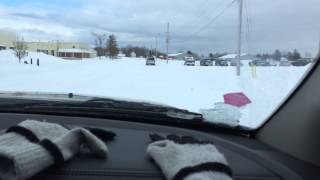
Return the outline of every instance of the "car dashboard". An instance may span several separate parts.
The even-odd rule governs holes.
[[[56,116],[52,115],[16,114],[4,113],[0,115],[0,127],[2,134],[5,129],[27,119],[31,119],[64,124],[71,127],[77,126],[102,128],[113,131],[116,135],[115,139],[108,143],[109,155],[106,159],[97,159],[84,154],[79,154],[58,168],[50,168],[33,177],[32,179],[40,179],[71,180],[75,179],[79,180],[86,179],[111,179],[115,180],[130,179],[136,180],[141,179],[145,180],[152,179],[160,180],[165,179],[157,165],[153,161],[146,152],[146,148],[150,142],[149,133],[158,133],[162,135],[174,134],[192,136],[198,139],[212,141],[216,145],[220,152],[224,154],[233,172],[233,176],[235,180],[277,180],[288,179],[292,180],[313,179],[319,175],[318,171],[311,166],[277,151],[272,148],[257,141],[251,138],[219,133],[210,133],[181,128],[150,124],[115,120],[81,117]]]

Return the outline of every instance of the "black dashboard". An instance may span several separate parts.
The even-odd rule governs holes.
[[[80,126],[105,128],[118,134],[113,141],[108,143],[110,155],[107,159],[96,159],[84,154],[79,154],[75,157],[57,169],[48,169],[32,178],[33,179],[77,180],[88,179],[113,179],[117,180],[128,179],[165,179],[158,167],[146,153],[146,148],[150,142],[149,133],[157,133],[165,135],[170,134],[186,135],[195,137],[202,140],[208,140],[214,142],[219,150],[224,154],[232,169],[235,180],[277,180],[286,179],[291,180],[314,179],[319,179],[320,174],[315,167],[300,161],[281,153],[266,145],[261,143],[255,139],[219,133],[206,133],[198,131],[180,128],[142,123],[93,118],[75,117],[44,115],[16,114],[4,113],[0,115],[0,129],[5,129],[27,119],[32,119],[65,124],[69,126]]]

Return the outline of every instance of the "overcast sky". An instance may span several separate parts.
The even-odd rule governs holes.
[[[237,47],[238,3],[234,3],[217,19],[211,23],[208,23],[226,8],[234,0],[66,0],[0,0],[0,30],[13,31],[24,36],[28,41],[49,40],[78,41],[93,44],[93,39],[91,32],[115,34],[121,47],[128,44],[151,47],[155,45],[155,37],[158,36],[160,50],[165,52],[165,38],[166,24],[170,22],[171,41],[170,52],[176,52],[180,50],[191,50],[205,54],[209,52],[235,52]],[[296,48],[303,53],[309,52],[314,55],[318,51],[320,36],[320,0],[244,0],[243,17],[243,51],[251,53],[272,52],[277,48],[286,51]]]

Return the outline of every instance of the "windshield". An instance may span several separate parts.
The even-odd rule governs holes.
[[[290,0],[269,1],[263,0],[194,0],[190,1],[180,0],[136,0],[112,0],[108,1],[94,0],[58,0],[54,1],[42,0],[0,0],[0,90],[3,98],[9,92],[76,94],[97,97],[119,98],[134,101],[153,102],[202,114],[205,122],[237,124],[252,130],[262,125],[290,94],[315,63],[320,44],[319,0],[294,1]],[[34,93],[32,98],[37,98]]]

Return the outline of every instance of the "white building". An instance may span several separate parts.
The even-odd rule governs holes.
[[[121,57],[126,57],[126,56],[121,50],[118,55],[118,57],[123,58]]]
[[[136,53],[134,51],[130,53],[130,57],[136,57]]]
[[[96,57],[96,51],[87,44],[86,43],[72,42],[49,41],[44,41],[34,42],[25,41],[25,43],[27,47],[27,51],[34,52],[39,52],[54,56],[57,56],[66,59],[73,59],[92,58]],[[16,40],[17,35],[15,33],[11,32],[4,31],[0,31],[0,50],[11,49],[13,49],[13,44]]]
[[[225,60],[232,61],[230,60],[234,60],[239,56],[236,54],[226,54],[228,55],[223,55],[225,56],[220,57],[220,59]],[[243,52],[240,56],[240,59],[244,59],[242,60],[247,59],[251,59],[253,58],[248,56],[252,56],[251,55],[244,53]]]
[[[11,32],[3,31],[0,30],[0,50],[11,49],[13,49],[13,43],[16,39],[16,34]]]

